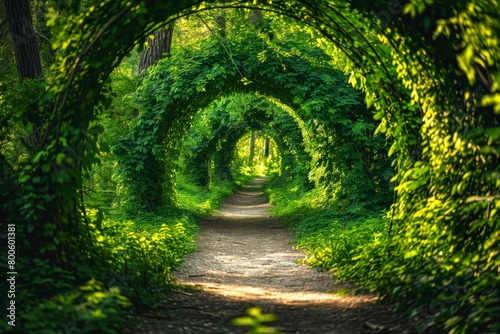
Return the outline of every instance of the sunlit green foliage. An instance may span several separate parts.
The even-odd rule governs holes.
[[[195,226],[187,217],[176,218],[169,216],[152,217],[148,224],[154,226],[153,231],[148,231],[143,227],[132,221],[124,222],[119,222],[107,220],[103,222],[100,230],[96,232],[96,247],[102,248],[106,261],[110,267],[114,268],[116,272],[125,275],[122,279],[126,280],[130,289],[129,293],[135,293],[139,294],[139,290],[147,286],[150,291],[156,286],[161,288],[172,281],[174,270],[178,268],[184,255],[194,249],[193,238]],[[138,222],[144,223],[144,218]]]
[[[263,314],[261,308],[257,307],[252,307],[247,310],[247,316],[243,316],[232,320],[231,324],[235,326],[247,327],[250,329],[245,333],[250,334],[276,334],[281,333],[281,329],[276,327],[272,327],[265,325],[265,323],[272,322],[277,320],[277,316],[274,314]]]
[[[364,247],[375,239],[382,239],[387,242],[388,219],[383,217],[384,206],[377,206],[372,202],[365,203],[361,206],[352,206],[346,209],[341,206],[334,200],[323,194],[324,189],[318,188],[308,191],[298,183],[280,183],[278,178],[269,182],[266,187],[266,192],[271,203],[277,206],[271,210],[278,217],[283,217],[294,233],[296,247],[305,250],[307,255],[303,262],[322,270],[335,270],[338,278],[357,280],[361,277],[370,277],[366,271],[359,269],[366,267],[365,263],[358,265],[360,255],[364,251]],[[343,274],[348,269],[350,274]],[[352,267],[357,269],[351,271]]]
[[[26,307],[21,315],[18,319],[18,332],[41,333],[39,334],[59,333],[62,329],[68,332],[88,333],[88,334],[97,332],[111,334],[118,332],[125,322],[125,318],[131,305],[130,301],[120,293],[119,288],[115,287],[107,288],[100,282],[92,279],[75,289],[77,290],[66,293],[61,293],[51,299],[38,304],[31,304]],[[13,328],[11,327],[5,331],[10,332]]]
[[[228,166],[232,149],[231,143],[244,133],[237,134],[232,127],[237,121],[231,113],[230,108],[242,109],[241,113],[252,113],[255,109],[267,112],[260,121],[273,121],[268,110],[282,106],[295,111],[293,116],[289,115],[286,121],[296,128],[302,126],[301,131],[287,132],[284,120],[276,120],[271,124],[282,127],[277,132],[283,145],[288,145],[288,150],[282,152],[298,160],[282,162],[283,168],[304,167],[312,170],[309,180],[328,188],[330,184],[341,183],[341,186],[329,187],[330,197],[342,197],[348,205],[372,196],[374,201],[386,202],[391,174],[390,160],[386,157],[383,138],[372,136],[375,126],[370,114],[361,104],[356,92],[346,84],[347,78],[327,63],[329,56],[316,49],[316,56],[325,59],[324,66],[301,58],[289,51],[280,43],[268,44],[256,34],[247,33],[251,43],[237,44],[228,36],[225,43],[231,43],[232,55],[228,56],[228,48],[215,37],[207,39],[200,49],[186,48],[161,61],[149,71],[135,97],[142,111],[129,135],[114,146],[114,151],[120,158],[119,168],[124,187],[128,188],[127,198],[152,211],[162,204],[171,205],[176,203],[174,198],[176,162],[181,156],[180,141],[193,121],[195,112],[209,107],[212,100],[226,96],[257,93],[261,96],[269,96],[276,107],[247,98],[235,103],[235,97],[231,97],[213,108],[212,114],[207,114],[207,120],[212,123],[208,131],[190,136],[196,143],[189,164],[197,174],[210,169],[212,156],[224,140],[230,146],[219,150],[226,157],[218,156],[222,161],[214,165],[218,173],[224,174],[224,166]],[[248,121],[257,119],[249,114],[241,118],[254,129],[263,127]],[[209,174],[195,176],[195,183],[208,184]],[[305,166],[300,146],[310,155],[306,159],[311,165]],[[230,115],[219,118],[213,117],[218,112]],[[259,53],[248,53],[249,49],[262,49]],[[344,190],[351,187],[356,189],[348,193]]]
[[[216,37],[217,32],[208,14],[201,13],[195,30],[201,38],[189,40],[184,28],[178,53],[151,70],[136,95],[137,99],[123,106],[131,120],[136,117],[130,107],[136,102],[141,114],[132,130],[119,126],[107,133],[115,125],[103,110],[121,107],[112,94],[133,90],[108,80],[114,68],[155,29],[179,16],[216,6],[243,6],[246,2],[153,1],[105,0],[96,4],[85,1],[51,2],[47,21],[52,31],[37,30],[50,40],[54,53],[44,44],[46,78],[43,82],[14,85],[11,52],[2,42],[1,54],[3,67],[0,75],[1,215],[17,225],[20,265],[27,278],[36,277],[32,268],[40,268],[42,277],[61,276],[56,287],[67,292],[108,267],[96,265],[92,221],[85,208],[85,195],[90,206],[120,207],[120,200],[130,204],[127,208],[161,212],[164,204],[175,205],[175,173],[183,138],[196,113],[223,95],[260,92],[293,110],[302,135],[294,143],[303,143],[316,191],[343,214],[352,214],[372,200],[379,206],[387,202],[391,172],[383,140],[372,132],[385,134],[394,163],[395,202],[389,213],[388,239],[376,238],[364,246],[353,267],[371,275],[352,276],[345,266],[346,273],[374,291],[414,313],[426,311],[432,315],[430,324],[455,332],[500,332],[498,320],[500,249],[500,152],[499,96],[500,86],[499,6],[496,0],[416,0],[396,2],[374,1],[253,1],[251,5],[289,16],[284,22],[278,15],[253,26],[246,19],[250,11],[241,9],[227,28],[228,42]],[[350,76],[350,84],[365,93],[364,99],[378,123],[374,122],[358,96],[345,85],[345,77],[328,67],[334,65]],[[122,160],[120,178],[110,181],[115,152]],[[27,281],[28,292],[50,285],[42,280]],[[116,144],[113,132],[127,137],[108,154],[105,144]],[[104,198],[107,191],[121,195],[118,201]],[[95,168],[99,155],[103,155],[103,166]],[[54,297],[54,287],[40,290]],[[282,166],[293,166],[282,155]],[[327,45],[326,52],[311,47]],[[209,160],[217,161],[217,149]],[[305,22],[310,26],[295,24],[293,20]],[[283,145],[280,154],[292,147]],[[254,33],[244,34],[252,26]],[[93,204],[89,195],[97,195]]]
[[[243,174],[251,176],[268,176],[279,175],[281,170],[281,161],[278,148],[277,143],[265,133],[260,131],[256,131],[255,136],[255,151],[250,162],[250,145],[252,133],[250,132],[241,137],[235,146],[234,157],[232,163],[233,174]],[[265,143],[267,139],[269,142],[269,152],[267,158],[265,155]]]

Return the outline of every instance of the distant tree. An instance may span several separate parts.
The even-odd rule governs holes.
[[[258,9],[253,9],[251,18],[251,22],[254,24],[255,24],[262,19],[262,12]]]
[[[255,130],[252,130],[250,139],[249,148],[249,152],[248,165],[251,166],[253,165],[253,161],[255,154],[255,147],[256,135]]]
[[[31,8],[33,20],[33,24],[37,39],[38,45],[40,52],[40,56],[43,68],[46,68],[55,61],[56,53],[52,46],[51,39],[52,41],[52,28],[47,25],[47,17],[49,5],[47,1],[41,0],[31,0],[32,2]]]
[[[10,42],[10,34],[7,20],[5,10],[5,5],[4,1],[0,1],[0,62],[3,66],[0,66],[0,79],[10,78],[12,71],[15,66],[15,60],[13,60],[13,51],[12,46]]]
[[[218,31],[219,36],[223,38],[226,38],[226,20],[225,16],[221,15],[217,15],[219,16],[214,16],[214,19],[217,25],[219,30]]]
[[[270,151],[270,141],[269,137],[265,137],[264,146],[264,156],[265,158],[269,157]]]

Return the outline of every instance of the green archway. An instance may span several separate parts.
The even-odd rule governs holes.
[[[490,18],[484,21],[498,20],[498,13],[479,3],[474,3],[479,10],[468,8],[465,1],[453,4],[442,1],[433,6],[411,3],[405,5],[409,14],[394,11],[390,20],[380,21],[375,14],[388,9],[376,3],[358,2],[351,5],[360,11],[349,9],[349,3],[313,2],[304,0],[293,2],[252,2],[252,6],[273,10],[304,21],[320,31],[345,52],[357,67],[354,77],[367,92],[371,101],[374,97],[378,112],[376,117],[382,120],[380,129],[396,139],[391,151],[398,154],[399,203],[412,203],[398,206],[398,219],[406,220],[428,207],[427,200],[439,197],[454,208],[461,198],[464,211],[484,211],[485,200],[463,202],[471,195],[493,199],[497,185],[491,173],[498,169],[498,155],[493,148],[480,151],[482,147],[493,147],[498,140],[495,134],[498,126],[494,111],[497,86],[492,84],[498,74],[498,52],[481,40],[473,39],[474,25],[467,23],[465,31],[454,19],[458,11],[471,23],[473,18]],[[46,235],[50,244],[54,235],[68,231],[67,235],[57,238],[76,246],[78,242],[68,235],[81,235],[80,226],[84,217],[80,195],[80,170],[92,162],[92,148],[81,149],[88,123],[93,117],[94,106],[103,99],[103,88],[110,72],[137,42],[141,40],[160,24],[208,6],[245,6],[229,2],[206,4],[196,1],[159,3],[155,1],[107,1],[85,13],[68,13],[65,24],[61,23],[60,44],[56,44],[62,51],[53,67],[54,75],[46,95],[40,101],[40,112],[46,123],[44,139],[39,151],[21,179],[25,192],[22,200],[34,205],[24,204],[20,214],[31,222],[37,235]],[[462,222],[452,229],[458,238],[464,238],[463,231],[468,231],[471,220],[460,215],[449,219]],[[457,195],[457,188],[449,188],[450,184],[460,184],[465,174],[478,182],[467,182],[468,190]],[[491,73],[486,81],[475,74],[485,72]],[[461,43],[467,47],[467,53],[453,47]],[[41,176],[52,170],[56,176],[50,179]],[[459,161],[478,161],[479,165],[465,165]],[[374,33],[380,33],[380,39],[367,38]],[[411,99],[404,99],[406,90],[412,93]],[[422,174],[426,174],[426,179],[412,182]],[[492,31],[487,25],[480,25],[485,32]],[[479,108],[479,102],[484,94],[484,107]],[[469,131],[471,124],[476,131]],[[450,174],[450,166],[456,166]]]
[[[16,190],[9,218],[25,228],[32,247],[57,264],[66,263],[78,254],[86,240],[86,219],[81,196],[81,171],[94,162],[95,148],[83,146],[89,122],[95,117],[95,107],[102,102],[106,103],[104,88],[110,72],[132,48],[160,25],[183,15],[212,6],[228,7],[251,6],[275,11],[305,22],[322,33],[351,59],[353,72],[352,83],[366,92],[367,100],[378,112],[374,115],[380,122],[378,130],[386,133],[394,143],[389,153],[396,154],[398,199],[395,205],[394,238],[387,251],[400,259],[400,266],[383,269],[382,276],[396,288],[411,289],[411,281],[418,279],[429,287],[438,276],[444,285],[452,275],[465,292],[474,287],[458,304],[465,315],[477,309],[473,300],[498,300],[498,269],[500,186],[499,170],[500,122],[500,83],[498,33],[499,15],[496,1],[406,1],[399,7],[376,1],[269,1],[235,2],[225,1],[203,4],[199,1],[105,1],[85,12],[69,12],[61,18],[59,37],[54,46],[60,49],[44,94],[38,101],[38,105],[29,107],[43,125],[43,134],[39,148],[10,180]],[[433,273],[400,280],[397,274],[407,266],[416,266],[432,262]],[[442,246],[426,243],[431,237],[441,241]],[[457,267],[456,262],[467,261],[468,265]],[[464,320],[450,317],[455,323]]]
[[[305,181],[310,168],[311,156],[306,152],[303,135],[294,118],[278,107],[273,105],[259,96],[237,96],[240,98],[236,106],[231,97],[223,100],[209,108],[203,115],[209,114],[207,127],[211,130],[207,135],[196,139],[196,145],[193,149],[193,154],[186,162],[187,172],[197,184],[207,186],[210,182],[210,167],[213,163],[219,177],[231,179],[231,161],[234,148],[239,139],[247,132],[251,130],[267,130],[266,134],[274,140],[278,147],[282,158],[281,173],[290,177],[295,177]],[[187,136],[192,138],[196,136],[195,129],[189,132]],[[233,120],[230,115],[236,113],[241,119]],[[229,110],[236,109],[236,112]]]
[[[256,93],[273,98],[292,109],[307,127],[310,139],[306,147],[310,154],[315,150],[311,170],[324,169],[318,182],[326,186],[330,184],[340,184],[342,189],[350,189],[351,201],[357,201],[376,196],[380,188],[385,188],[385,194],[378,196],[387,198],[388,187],[374,186],[384,183],[377,179],[391,163],[385,158],[384,139],[365,135],[376,128],[371,115],[362,105],[356,91],[347,84],[347,78],[339,71],[327,66],[314,66],[308,60],[278,52],[272,49],[266,49],[257,54],[245,54],[234,48],[231,58],[227,57],[226,49],[215,38],[204,42],[202,52],[184,51],[162,61],[149,72],[137,94],[137,100],[141,107],[141,113],[128,137],[115,146],[115,151],[120,158],[121,171],[125,185],[129,187],[129,197],[134,202],[142,202],[142,206],[152,210],[163,204],[170,205],[175,204],[175,161],[179,155],[179,143],[197,111],[205,108],[217,97],[240,93]],[[365,184],[362,192],[355,189],[355,184]],[[317,50],[318,57],[329,58]]]

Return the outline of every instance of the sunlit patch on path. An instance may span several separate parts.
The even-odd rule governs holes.
[[[371,303],[374,298],[364,297],[349,297],[341,296],[331,293],[324,293],[308,291],[286,291],[291,286],[286,284],[286,278],[283,278],[283,289],[266,287],[260,288],[247,285],[239,285],[215,283],[203,283],[195,285],[213,294],[218,294],[231,299],[261,302],[264,300],[273,302],[279,304],[299,304],[306,305],[322,303],[329,303],[333,302],[337,303],[343,307],[354,307],[362,303]]]

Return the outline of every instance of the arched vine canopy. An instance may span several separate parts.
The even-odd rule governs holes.
[[[353,205],[388,207],[391,203],[389,241],[365,248],[372,258],[373,281],[371,288],[379,294],[409,304],[426,294],[442,302],[436,316],[441,327],[459,331],[498,331],[500,247],[500,118],[500,8],[496,0],[445,1],[441,0],[382,1],[312,0],[280,1],[200,1],[104,0],[92,5],[80,1],[55,2],[47,17],[52,28],[54,60],[44,80],[26,82],[17,90],[0,95],[2,110],[2,169],[1,214],[22,233],[21,251],[47,261],[52,268],[73,268],[75,263],[86,263],[89,274],[98,261],[92,251],[105,237],[91,234],[95,226],[87,215],[83,199],[82,178],[99,160],[98,132],[93,126],[100,113],[114,103],[109,77],[122,60],[154,31],[182,18],[220,8],[260,9],[291,28],[297,26],[315,39],[310,48],[273,38],[273,30],[264,24],[255,26],[255,32],[223,43],[217,33],[193,48],[187,46],[146,71],[133,98],[139,114],[111,150],[118,156],[119,182],[134,210],[157,210],[162,206],[175,205],[175,172],[178,159],[191,160],[187,173],[200,184],[209,184],[213,169],[230,171],[231,154],[239,139],[250,130],[262,130],[275,141],[281,155],[281,172],[285,177],[302,179],[308,186],[323,187],[328,196],[338,199],[339,212]],[[7,153],[15,122],[20,122],[24,132],[35,133],[38,140],[23,144],[28,153],[13,158]],[[182,146],[188,137],[192,144],[191,156],[182,156]],[[286,166],[303,166],[287,173]],[[204,128],[196,139],[195,128]]]
[[[203,113],[198,116],[192,128],[186,136],[194,143],[191,155],[187,159],[188,172],[196,183],[202,185],[210,185],[210,180],[212,165],[217,177],[232,180],[232,154],[235,146],[242,137],[250,130],[257,130],[264,131],[268,137],[272,138],[279,149],[282,161],[280,171],[282,175],[288,175],[292,178],[297,177],[306,181],[309,170],[307,166],[311,163],[311,158],[306,151],[300,127],[296,123],[294,118],[282,109],[271,104],[261,96],[247,95],[234,95],[216,102]],[[200,127],[207,129],[200,131]]]
[[[202,52],[185,51],[163,61],[153,68],[137,92],[137,100],[143,112],[136,122],[130,135],[114,148],[122,160],[122,173],[130,187],[129,198],[136,201],[135,196],[142,196],[146,206],[150,208],[159,206],[162,202],[173,203],[174,198],[167,199],[161,198],[166,194],[174,194],[174,163],[180,152],[179,142],[195,112],[206,107],[214,99],[225,94],[254,92],[270,96],[278,102],[295,110],[310,137],[306,149],[315,152],[312,164],[315,169],[325,169],[318,181],[327,185],[343,183],[342,189],[351,188],[352,193],[367,198],[374,196],[378,185],[384,181],[377,179],[390,166],[385,157],[383,140],[364,137],[365,132],[373,132],[375,127],[370,114],[361,104],[355,90],[347,84],[347,79],[342,73],[327,66],[315,66],[308,61],[293,54],[287,55],[288,50],[264,49],[257,53],[246,50],[249,44],[242,50],[234,49],[229,60],[225,48],[214,38],[203,45]],[[362,191],[354,189],[357,183],[372,184],[371,191],[366,187]],[[326,63],[329,57],[316,50],[316,57]],[[252,100],[243,102],[250,108]],[[263,41],[256,41],[258,46]]]

